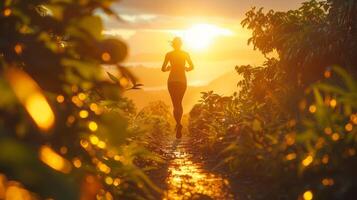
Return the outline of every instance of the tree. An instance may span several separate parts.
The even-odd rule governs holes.
[[[213,152],[220,152],[216,162],[220,164],[216,168],[229,171],[233,181],[239,179],[259,180],[259,183],[245,187],[241,180],[239,187],[248,193],[242,198],[262,199],[354,199],[356,195],[356,175],[354,171],[356,164],[356,88],[356,62],[355,55],[357,38],[356,33],[356,1],[318,1],[312,0],[302,4],[299,9],[282,12],[270,11],[264,12],[263,8],[249,10],[241,24],[254,32],[248,42],[267,57],[262,66],[237,66],[236,70],[243,79],[238,83],[239,93],[228,97],[223,97],[210,93],[205,93],[201,101],[191,112],[191,126],[193,130],[209,127],[212,131],[205,131],[207,139],[219,134],[220,138],[213,141]],[[206,115],[218,107],[218,114]],[[203,149],[207,148],[208,144],[203,144]]]
[[[298,10],[292,10],[285,12],[277,12],[270,10],[265,14],[262,8],[258,10],[254,8],[246,14],[246,18],[242,21],[242,25],[253,31],[253,35],[248,42],[254,45],[254,47],[266,55],[276,52],[279,59],[279,67],[286,75],[284,81],[299,88],[304,88],[308,86],[313,82],[322,78],[323,73],[327,67],[334,65],[340,65],[356,74],[355,65],[355,60],[352,55],[354,55],[357,47],[355,42],[356,34],[356,13],[357,9],[355,1],[334,1],[336,0],[321,1],[311,0],[313,1],[304,2]]]
[[[130,198],[138,198],[141,194],[150,198],[148,187],[153,187],[152,183],[135,164],[135,159],[143,153],[140,146],[128,139],[134,134],[126,129],[128,121],[133,114],[133,104],[120,96],[127,87],[138,88],[134,76],[119,63],[127,56],[127,46],[117,39],[102,36],[103,26],[101,18],[95,14],[98,10],[114,18],[119,18],[109,7],[116,0],[35,0],[31,1],[13,0],[5,0],[0,3],[0,86],[1,90],[0,115],[0,169],[9,179],[19,181],[42,198],[69,199],[94,199],[96,195],[108,198],[123,196]],[[118,75],[109,74],[109,79],[102,68],[103,64],[115,65],[118,70]],[[144,191],[142,193],[124,192],[133,188]]]

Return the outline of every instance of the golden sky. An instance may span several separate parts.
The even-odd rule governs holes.
[[[170,50],[169,41],[175,36],[181,36],[184,40],[184,50],[189,52],[196,66],[196,70],[189,75],[188,80],[190,85],[200,85],[205,84],[223,74],[234,70],[234,65],[248,64],[259,65],[263,60],[262,56],[257,52],[252,51],[253,47],[247,45],[247,40],[250,36],[250,32],[242,28],[240,23],[244,16],[245,12],[254,6],[259,7],[263,7],[267,10],[271,9],[278,10],[285,10],[298,8],[302,1],[300,0],[249,0],[245,1],[239,0],[123,0],[114,6],[114,10],[122,17],[123,22],[119,22],[114,19],[103,16],[104,18],[106,29],[104,33],[110,36],[119,37],[126,41],[130,48],[130,55],[126,63],[128,65],[142,66],[159,68],[166,52]]]

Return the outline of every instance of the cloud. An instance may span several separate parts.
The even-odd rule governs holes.
[[[116,9],[118,12],[126,14],[152,14],[156,15],[179,16],[202,16],[200,17],[214,16],[236,18],[242,18],[244,15],[244,13],[254,6],[259,7],[263,7],[270,9],[284,10],[298,7],[302,0],[230,0],[123,0],[117,4]]]
[[[191,25],[197,23],[210,23],[223,25],[228,24],[239,24],[244,17],[244,14],[254,6],[260,7],[264,7],[267,9],[284,10],[297,8],[303,0],[248,0],[244,1],[240,0],[123,0],[114,5],[113,9],[121,16],[125,23],[119,22],[113,18],[103,17],[106,23],[106,27],[114,28],[118,27],[126,29],[182,29],[187,28]]]
[[[222,28],[231,30],[236,34],[232,37],[226,37],[218,38],[213,48],[218,52],[217,56],[210,56],[215,59],[229,59],[238,54],[229,52],[243,51],[245,56],[252,52],[251,47],[246,46],[246,41],[250,36],[250,32],[242,29],[239,22],[244,18],[244,14],[254,6],[259,7],[265,7],[266,9],[285,10],[298,8],[303,0],[205,0],[122,0],[112,7],[122,18],[126,22],[122,22],[99,13],[104,19],[106,29],[105,34],[114,37],[119,37],[125,40],[129,44],[131,55],[134,60],[144,60],[148,61],[160,59],[162,54],[169,50],[168,40],[172,39],[175,31],[187,30],[195,24],[203,24],[201,23],[216,25]],[[160,58],[152,55],[160,55]]]

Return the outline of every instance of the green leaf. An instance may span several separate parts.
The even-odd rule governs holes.
[[[50,12],[51,16],[58,20],[62,20],[63,19],[63,15],[64,7],[59,5],[47,4],[43,6],[46,6],[44,7],[50,10]]]
[[[96,80],[100,79],[101,70],[98,66],[97,63],[81,61],[82,60],[68,59],[62,59],[61,63],[62,65],[70,67],[76,70],[80,76],[86,79],[92,79]]]
[[[345,92],[342,88],[332,85],[323,83],[319,83],[315,85],[316,87],[317,88],[326,92],[330,92],[338,94],[344,94]]]
[[[17,100],[13,92],[9,86],[4,80],[0,78],[0,89],[1,93],[0,104],[0,108],[8,108],[16,104]]]
[[[107,73],[109,77],[114,83],[119,84],[119,82],[118,78],[117,78],[112,74],[108,72]]]
[[[95,38],[99,40],[100,38],[101,40],[102,34],[103,26],[101,18],[98,16],[89,16],[82,18],[78,23],[79,27],[85,30],[89,33]]]
[[[74,20],[73,20],[70,26],[68,26],[67,31],[66,29],[67,34],[73,36],[85,39],[92,40],[93,38],[97,40],[101,40],[102,39],[102,35],[103,25],[100,17],[98,16],[87,16],[80,19]],[[88,36],[92,36],[88,38]]]
[[[350,90],[356,92],[357,90],[357,83],[355,82],[353,77],[349,75],[347,71],[340,67],[335,66],[334,68],[333,66],[333,70],[342,77],[342,78],[346,85],[349,89]]]
[[[313,90],[314,95],[317,105],[322,106],[323,104],[323,100],[322,96],[316,87],[314,87]]]

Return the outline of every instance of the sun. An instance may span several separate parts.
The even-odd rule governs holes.
[[[176,35],[182,38],[184,42],[186,47],[191,49],[194,50],[200,50],[207,49],[213,42],[216,37],[221,36],[228,36],[234,34],[228,29],[222,28],[212,24],[197,24],[195,25],[194,25],[190,28],[186,30],[176,32]]]

